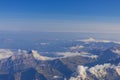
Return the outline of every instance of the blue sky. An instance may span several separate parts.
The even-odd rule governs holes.
[[[0,31],[31,31],[50,32],[83,32],[102,33],[119,33],[120,29],[120,4],[119,6],[120,1],[118,0],[0,0]]]

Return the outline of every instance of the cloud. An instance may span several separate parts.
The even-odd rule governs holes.
[[[71,57],[78,56],[86,57],[93,58],[97,58],[99,56],[95,55],[94,55],[90,53],[84,52],[79,52],[81,53],[77,52],[56,52],[57,55],[62,56],[61,58]]]
[[[50,32],[85,32],[100,33],[119,33],[120,29],[119,25],[120,27],[120,24],[118,23],[110,23],[100,22],[90,21],[74,20],[63,20],[65,19],[61,20],[57,19],[58,20],[54,19],[42,19],[44,20],[39,19],[35,20],[37,19],[34,20],[34,19],[29,20],[31,19],[27,20],[29,19],[0,19],[0,30],[9,31],[35,31]]]
[[[74,46],[70,47],[70,50],[76,50],[84,48],[84,46],[80,45],[76,45],[78,46]]]
[[[15,60],[15,59],[20,57],[22,55],[24,57],[29,57],[30,54],[28,54],[29,52],[28,51],[19,49],[17,50],[4,49],[0,49],[0,61],[1,59],[5,59],[11,57],[12,57],[13,60]],[[35,59],[40,60],[51,60],[55,58],[45,57],[47,56],[41,56],[40,53],[36,52],[38,51],[32,50],[32,54]]]

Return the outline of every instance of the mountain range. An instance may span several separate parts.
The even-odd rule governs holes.
[[[66,41],[59,43],[55,43],[56,47],[60,46],[58,47],[62,50],[58,51],[57,50],[59,49],[54,47],[54,50],[53,50],[49,52],[41,52],[34,50],[26,51],[28,50],[23,50],[17,49],[19,50],[13,49],[0,49],[0,80],[119,80],[120,76],[120,68],[119,64],[120,60],[120,46],[119,42],[115,41],[103,40],[96,40],[92,38],[88,38],[90,39],[78,40],[70,41],[66,42]],[[48,44],[43,44],[41,45],[45,46]]]

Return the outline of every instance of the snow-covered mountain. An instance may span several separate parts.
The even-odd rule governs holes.
[[[75,74],[78,74],[74,76],[76,77],[71,77],[70,80],[119,80],[120,76],[120,65],[119,64],[117,65],[113,65],[109,63],[106,63],[102,65],[97,65],[92,67],[88,67],[80,65],[79,65],[77,69],[77,73]]]
[[[63,79],[72,80],[119,80],[120,76],[120,64],[119,66],[120,58],[120,44],[116,43],[112,41],[98,40],[91,38],[90,39],[78,41],[79,40],[71,41],[65,42],[67,41],[61,42],[56,42],[51,46],[50,44],[48,45],[43,45],[43,46],[48,48],[50,47],[55,48],[53,50],[49,49],[51,50],[45,52],[41,52],[36,50],[32,50],[28,51],[27,50],[23,50],[17,49],[19,50],[13,49],[0,49],[0,80],[45,80],[65,80]],[[5,76],[7,77],[2,77]],[[112,74],[112,78],[111,76]]]
[[[81,41],[87,43],[93,42],[97,42],[108,43],[113,43],[120,44],[120,42],[117,41],[105,40],[96,39],[92,37],[87,38],[89,39],[78,40],[76,41]]]

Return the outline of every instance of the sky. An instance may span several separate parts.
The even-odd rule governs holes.
[[[49,32],[82,32],[101,33],[120,33],[120,4],[119,6],[120,0],[0,0],[0,31],[30,31]]]

